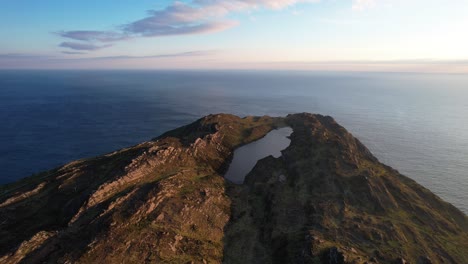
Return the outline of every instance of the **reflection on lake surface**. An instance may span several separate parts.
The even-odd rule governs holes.
[[[259,160],[271,155],[276,158],[281,157],[281,151],[285,149],[289,146],[291,141],[288,137],[294,131],[289,127],[285,127],[269,132],[266,136],[261,139],[241,147],[235,150],[233,159],[225,176],[225,178],[236,184],[242,184],[246,175],[251,171],[257,162]]]

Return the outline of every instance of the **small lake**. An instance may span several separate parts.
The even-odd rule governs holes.
[[[292,134],[293,130],[289,127],[285,127],[283,128],[277,129],[270,132],[264,137],[251,143],[238,148],[234,152],[233,159],[225,176],[225,178],[234,183],[238,184],[242,184],[246,176],[254,167],[258,161],[270,155],[276,158],[282,156],[281,151],[285,149],[289,146],[291,141],[288,137]]]

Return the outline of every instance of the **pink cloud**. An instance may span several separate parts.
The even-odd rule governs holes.
[[[153,37],[175,35],[203,34],[223,31],[238,25],[237,21],[230,20],[226,18],[229,14],[236,12],[242,12],[262,8],[277,10],[300,3],[315,2],[319,0],[194,0],[190,3],[176,2],[160,10],[150,10],[147,17],[121,26],[119,31],[106,31],[86,30],[62,31],[58,33],[60,36],[78,41],[89,42],[87,43],[74,43],[70,46],[67,41],[59,46],[75,49],[78,48],[88,47],[88,50],[96,50],[107,46],[99,46],[94,43],[99,42],[111,42],[138,37]]]

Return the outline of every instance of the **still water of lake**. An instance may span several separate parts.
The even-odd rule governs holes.
[[[259,160],[271,155],[276,158],[282,156],[281,151],[285,149],[289,146],[291,141],[288,137],[292,134],[293,130],[289,127],[284,127],[270,132],[263,138],[241,147],[235,150],[233,159],[225,176],[225,178],[236,184],[242,184],[246,176],[254,167]]]

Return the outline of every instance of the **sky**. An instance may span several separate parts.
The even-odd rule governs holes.
[[[157,0],[82,0],[78,1],[62,0],[0,0],[0,69],[264,69],[354,71],[443,72],[468,73],[468,0],[217,0],[193,0],[179,1]]]

